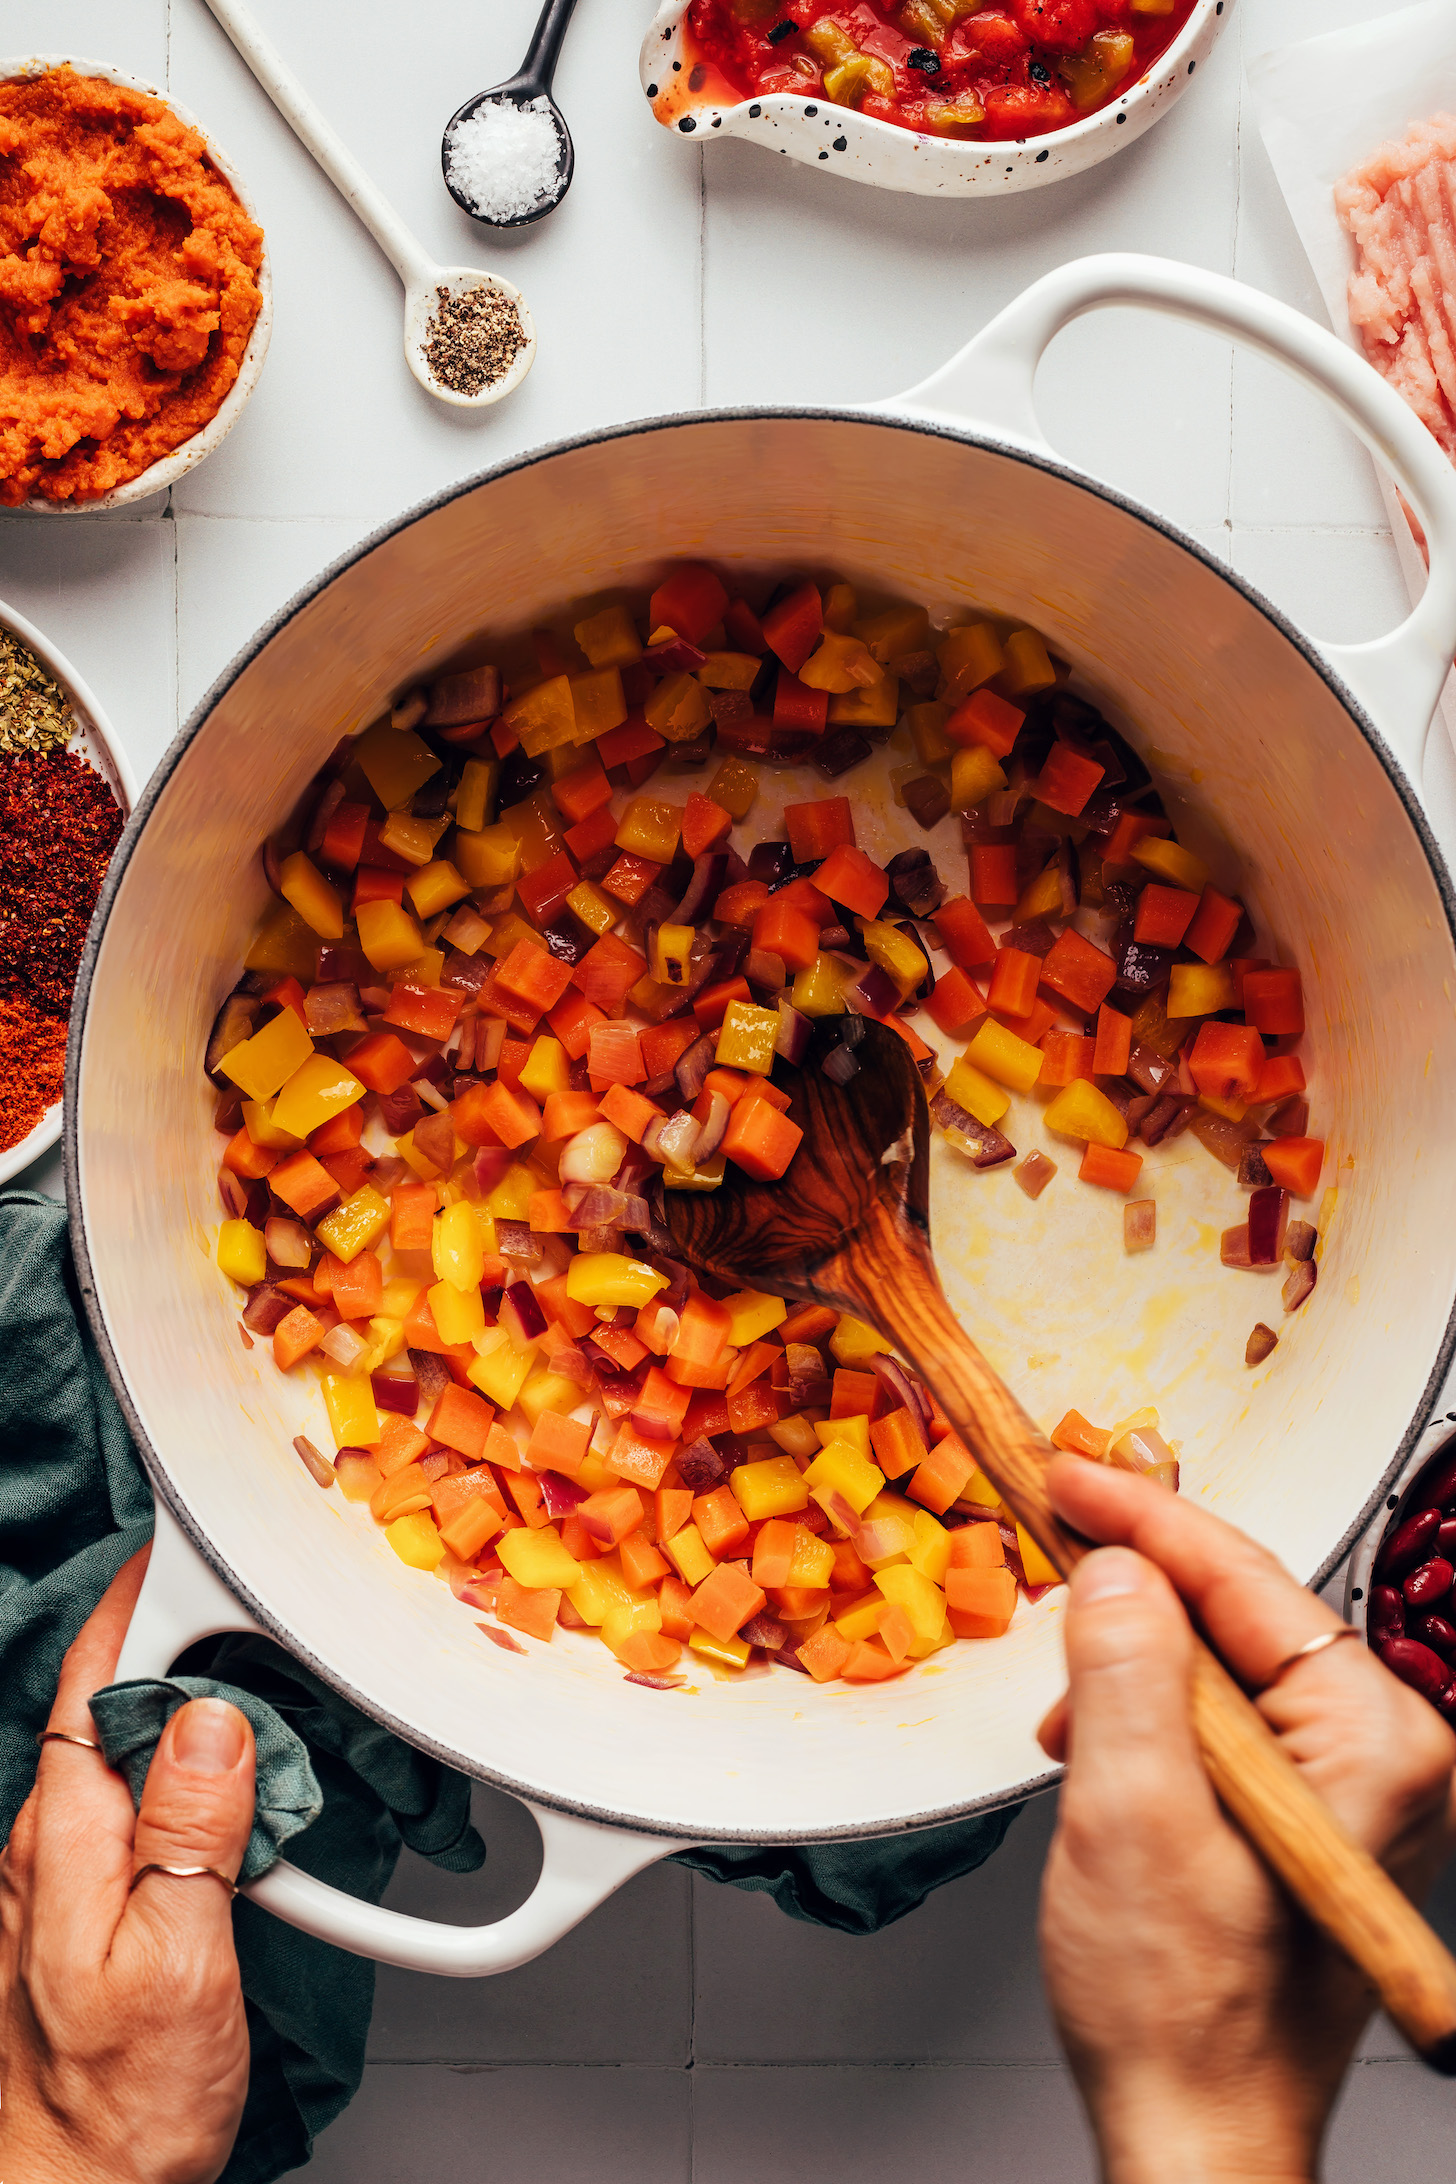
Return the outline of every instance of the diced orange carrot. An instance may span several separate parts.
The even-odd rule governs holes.
[[[835,1370],[833,1378],[830,1415],[833,1419],[862,1415],[874,1417],[883,1383],[873,1372],[863,1372],[840,1367]]]
[[[612,1123],[634,1143],[640,1144],[644,1133],[651,1123],[662,1119],[662,1111],[654,1102],[620,1082],[612,1082],[602,1094],[599,1105],[601,1118]]]
[[[524,940],[517,942],[506,956],[496,962],[495,984],[534,1010],[538,1018],[561,999],[571,981],[571,967],[532,943]]]
[[[338,1264],[333,1271],[331,1293],[334,1307],[344,1321],[353,1321],[375,1317],[381,1309],[383,1279],[382,1262],[373,1250],[367,1249],[359,1252],[348,1265]]]
[[[364,1121],[362,1103],[356,1102],[310,1133],[305,1141],[308,1149],[318,1157],[342,1153],[356,1148],[361,1141]]]
[[[907,1659],[897,1663],[875,1637],[855,1643],[839,1671],[846,1682],[877,1682],[889,1680],[902,1673],[910,1664]]]
[[[905,1609],[898,1604],[892,1604],[882,1618],[875,1635],[897,1665],[906,1661],[915,1636],[914,1627]]]
[[[1297,1196],[1310,1196],[1317,1187],[1324,1158],[1325,1142],[1307,1137],[1285,1137],[1273,1140],[1259,1147],[1274,1182]]]
[[[510,1472],[519,1471],[521,1467],[521,1453],[513,1434],[497,1420],[490,1429],[486,1444],[486,1460],[499,1470]]]
[[[942,1515],[964,1491],[976,1467],[975,1459],[954,1432],[942,1437],[930,1451],[915,1473],[906,1490],[909,1496],[936,1515]]]
[[[435,1482],[432,1496],[436,1523],[446,1547],[460,1562],[473,1563],[486,1543],[502,1531],[504,1519],[499,1493],[487,1467],[481,1466],[459,1477],[444,1477]]]
[[[1041,959],[1022,950],[1004,945],[998,947],[987,998],[989,1007],[1013,1018],[1026,1018],[1034,1004],[1041,967]]]
[[[1093,1427],[1076,1409],[1068,1411],[1051,1432],[1050,1438],[1054,1446],[1067,1452],[1086,1456],[1100,1462],[1106,1455],[1109,1438],[1107,1432]]]
[[[761,1524],[753,1544],[752,1573],[754,1580],[766,1591],[787,1585],[793,1557],[796,1527],[792,1521],[782,1518],[771,1518]]]
[[[660,1076],[673,1069],[687,1048],[694,1043],[699,1035],[695,1020],[689,1015],[658,1024],[643,1027],[640,1033],[642,1056],[649,1079]]]
[[[928,1453],[917,1419],[903,1406],[871,1422],[869,1431],[876,1461],[887,1478],[896,1479],[924,1464]]]
[[[1129,862],[1138,842],[1150,836],[1169,836],[1172,830],[1170,822],[1159,816],[1133,811],[1123,811],[1103,850],[1104,864],[1117,866]]]
[[[569,973],[570,980],[589,1001],[608,1013],[621,1008],[630,989],[646,974],[647,964],[644,956],[613,933],[604,934]]]
[[[1088,1142],[1079,1170],[1079,1180],[1124,1193],[1132,1189],[1142,1165],[1142,1156],[1125,1149],[1117,1150]]]
[[[1131,1052],[1131,1018],[1104,1004],[1099,1007],[1092,1067],[1093,1075],[1121,1075],[1126,1072]]]
[[[878,919],[889,896],[890,882],[882,868],[854,845],[840,844],[831,851],[814,876],[814,885],[832,900],[855,914]]]
[[[950,1569],[994,1568],[1006,1566],[1005,1550],[998,1524],[994,1522],[979,1521],[969,1523],[952,1532],[949,1565]]]
[[[692,645],[698,645],[721,620],[729,604],[729,596],[719,577],[704,563],[685,561],[675,564],[650,596],[648,618],[652,630],[666,627]]]
[[[522,1095],[496,1081],[472,1085],[451,1104],[449,1114],[457,1135],[468,1145],[503,1145],[514,1150],[540,1135],[540,1119],[527,1104]]]
[[[480,1395],[451,1384],[440,1393],[427,1424],[431,1438],[459,1451],[470,1462],[482,1460],[490,1427],[494,1418],[494,1407]]]
[[[831,1308],[806,1303],[794,1309],[775,1331],[783,1343],[815,1344],[823,1340],[837,1325],[839,1315]]]
[[[386,1413],[381,1427],[380,1439],[374,1451],[375,1460],[382,1477],[386,1478],[420,1460],[430,1449],[430,1437],[416,1422],[398,1413]]]
[[[223,1156],[223,1165],[233,1173],[248,1180],[258,1180],[268,1175],[279,1162],[279,1151],[255,1143],[244,1126],[230,1139]]]
[[[594,1309],[569,1298],[566,1292],[567,1276],[562,1274],[537,1284],[536,1295],[545,1310],[575,1341],[599,1328]]]
[[[974,905],[1010,909],[1018,898],[1020,891],[1017,878],[1015,848],[1009,845],[997,844],[972,844],[969,855],[970,890]]]
[[[533,1232],[539,1234],[572,1234],[579,1228],[577,1217],[568,1209],[562,1189],[552,1187],[533,1193],[528,1206],[528,1225]]]
[[[315,1157],[304,1149],[285,1158],[270,1173],[270,1188],[301,1220],[308,1221],[340,1194],[334,1179]]]
[[[975,902],[964,896],[949,899],[940,905],[934,915],[934,921],[943,943],[954,964],[963,970],[982,968],[994,962],[997,951],[996,944]],[[1009,903],[1016,901],[1015,893],[1004,898]],[[1013,856],[1012,885],[1015,880]],[[992,900],[989,896],[978,899]]]
[[[1183,936],[1184,945],[1204,962],[1211,963],[1222,959],[1227,953],[1243,917],[1242,907],[1210,886],[1205,886],[1193,917]]]
[[[641,1590],[656,1584],[669,1573],[669,1564],[640,1528],[624,1537],[618,1544],[618,1552],[624,1578],[630,1587]]]
[[[695,1626],[691,1609],[691,1590],[683,1580],[674,1573],[663,1579],[658,1596],[662,1635],[684,1641],[689,1638]]]
[[[693,1501],[692,1517],[709,1552],[720,1560],[729,1555],[749,1536],[749,1525],[735,1496],[726,1484],[705,1495]]]
[[[586,1054],[591,1025],[605,1021],[604,1013],[575,989],[570,989],[547,1014],[546,1020],[553,1034],[560,1040],[570,1059],[579,1060]]]
[[[695,789],[690,792],[683,816],[681,831],[684,853],[694,860],[727,836],[732,827],[732,814]]]
[[[423,1287],[404,1319],[405,1344],[411,1348],[423,1349],[433,1354],[445,1355],[448,1347],[440,1336],[428,1301],[429,1287]]]
[[[525,1633],[547,1641],[552,1638],[562,1597],[558,1589],[529,1589],[520,1585],[507,1573],[501,1580],[496,1602],[496,1614],[500,1622]]]
[[[578,1507],[577,1513],[600,1548],[609,1549],[640,1527],[646,1513],[646,1506],[635,1486],[624,1485],[600,1490],[588,1496]]]
[[[982,687],[963,700],[944,723],[944,733],[951,741],[964,746],[981,745],[998,758],[1009,755],[1025,717],[1025,713],[988,688]]]
[[[681,1659],[681,1644],[664,1633],[641,1630],[627,1633],[616,1648],[617,1657],[624,1667],[635,1673],[661,1675],[673,1669]]]
[[[785,1174],[803,1139],[803,1130],[763,1098],[741,1099],[731,1113],[722,1144],[725,1155],[750,1176],[761,1181],[776,1181]]]
[[[611,785],[596,753],[590,747],[587,762],[551,784],[552,798],[565,818],[574,825],[580,824],[609,802],[612,794]]]
[[[416,1072],[419,1066],[409,1048],[393,1032],[378,1032],[362,1039],[348,1051],[347,1064],[352,1073],[371,1090],[386,1095],[399,1090]]]
[[[719,894],[713,907],[713,916],[719,923],[735,927],[751,928],[759,912],[771,898],[768,886],[764,882],[750,880],[734,883]]]
[[[1151,882],[1138,895],[1134,923],[1134,939],[1140,943],[1171,948],[1180,947],[1199,907],[1200,898],[1187,890]]]
[[[1090,796],[1104,778],[1105,767],[1070,745],[1061,741],[1053,743],[1039,775],[1030,787],[1032,796],[1053,811],[1075,818],[1081,814]]]
[[[691,1519],[693,1496],[690,1490],[679,1486],[660,1486],[654,1490],[652,1512],[657,1540],[662,1541],[670,1539]]]
[[[551,1522],[545,1507],[543,1491],[539,1481],[534,1474],[521,1470],[506,1470],[503,1483],[505,1491],[528,1528],[544,1530]]]
[[[526,1450],[528,1461],[538,1470],[556,1470],[574,1478],[586,1455],[591,1439],[591,1425],[547,1410],[538,1418]]]
[[[549,1094],[542,1107],[541,1137],[544,1143],[556,1143],[590,1126],[601,1118],[601,1105],[595,1094],[585,1090],[566,1090]]]
[[[604,1459],[608,1468],[633,1485],[652,1490],[659,1484],[674,1449],[674,1443],[655,1441],[637,1432],[628,1418],[619,1423],[611,1448]]]
[[[946,1571],[945,1586],[948,1617],[958,1637],[981,1638],[1000,1636],[1009,1627],[1016,1608],[1017,1586],[1012,1572],[1005,1568],[951,1568]]]
[[[1268,1101],[1281,1100],[1306,1089],[1306,1079],[1303,1067],[1297,1055],[1291,1054],[1267,1055],[1255,1088],[1253,1104],[1260,1105]]]
[[[827,1623],[811,1637],[798,1646],[796,1655],[815,1682],[825,1682],[837,1678],[854,1648],[834,1628],[832,1624]]]
[[[852,806],[848,797],[832,797],[784,807],[783,821],[795,862],[804,863],[825,859],[840,845],[855,846],[855,834]]]
[[[691,1612],[697,1625],[722,1642],[736,1636],[743,1623],[759,1612],[765,1604],[766,1594],[738,1564],[727,1562],[719,1564],[694,1590],[691,1599]]]
[[[1111,956],[1069,927],[1060,934],[1041,964],[1041,984],[1090,1016],[1104,1003],[1116,979],[1117,967]]]
[[[1094,1040],[1084,1035],[1051,1028],[1044,1034],[1041,1043],[1043,1059],[1039,1083],[1051,1086],[1063,1086],[1093,1075],[1094,1055]]]
[[[631,909],[655,882],[663,869],[661,864],[625,850],[618,855],[599,883],[602,890]]]
[[[604,1023],[591,1029],[588,1052],[589,1080],[593,1091],[599,1093],[614,1084],[633,1086],[645,1081],[647,1074],[636,1029],[626,1023]]]
[[[348,1198],[355,1191],[373,1166],[372,1156],[362,1146],[340,1153],[322,1155],[321,1164],[333,1179],[341,1195]]]
[[[751,933],[754,951],[777,955],[790,973],[810,969],[819,955],[820,928],[807,913],[784,901],[782,892],[771,896],[756,915]]]
[[[278,1368],[285,1371],[320,1343],[325,1331],[323,1325],[305,1305],[299,1304],[278,1324],[273,1333],[273,1356]]]

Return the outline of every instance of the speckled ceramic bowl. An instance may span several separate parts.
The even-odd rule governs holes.
[[[30,623],[0,600],[0,629],[15,636],[28,648],[69,699],[78,728],[69,749],[83,757],[108,783],[124,815],[129,817],[136,801],[137,782],[117,735],[89,689],[62,654]],[[24,1139],[0,1152],[0,1186],[8,1182],[55,1146],[61,1135],[63,1109],[58,1101]]]
[[[665,0],[644,38],[640,59],[641,84],[657,120],[693,142],[736,135],[779,154],[882,188],[911,194],[954,197],[1002,194],[1032,188],[1083,171],[1126,147],[1170,109],[1213,47],[1232,0],[1199,0],[1183,29],[1147,73],[1112,104],[1059,131],[1014,142],[954,141],[917,133],[843,107],[778,95],[720,105],[689,88],[691,71],[684,66],[683,27],[687,0]]]
[[[81,501],[59,502],[36,496],[19,505],[28,513],[80,516],[130,505],[179,482],[220,445],[238,419],[259,378],[271,336],[273,310],[270,262],[265,241],[257,281],[262,301],[236,378],[213,417],[186,442],[131,480],[105,494]],[[69,54],[53,53],[0,59],[0,82],[34,77],[61,66],[162,100],[185,125],[198,131],[206,141],[208,155],[253,221],[263,226],[236,169],[198,118],[160,87],[103,63]]]

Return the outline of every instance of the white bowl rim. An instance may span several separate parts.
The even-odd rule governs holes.
[[[761,420],[824,421],[919,433],[994,453],[1070,483],[1132,516],[1226,581],[1279,631],[1332,692],[1380,764],[1420,843],[1456,945],[1456,878],[1398,758],[1358,699],[1309,637],[1242,575],[1166,517],[1057,457],[945,418],[899,415],[862,408],[748,405],[672,413],[610,425],[522,451],[442,488],[381,525],[341,553],[265,622],[204,693],[150,776],[118,847],[102,888],[77,974],[67,1055],[63,1135],[69,1228],[78,1287],[106,1375],[155,1490],[201,1556],[260,1627],[339,1695],[409,1744],[474,1779],[487,1781],[521,1799],[603,1824],[728,1845],[863,1839],[949,1824],[1023,1801],[1054,1786],[1062,1771],[1055,1766],[987,1795],[873,1825],[784,1834],[742,1829],[706,1835],[557,1794],[488,1767],[396,1715],[310,1652],[256,1596],[182,1504],[133,1402],[97,1294],[80,1182],[76,1100],[81,1052],[100,940],[130,857],[152,812],[177,767],[221,699],[276,635],[348,569],[421,519],[488,484],[570,453],[647,433]],[[1407,1468],[1456,1356],[1455,1303],[1413,1417],[1365,1504],[1308,1583],[1314,1592],[1324,1585],[1377,1515],[1397,1475]]]
[[[933,166],[982,151],[988,155],[986,163],[1006,167],[1038,164],[1062,147],[1079,147],[1104,134],[1111,138],[1104,157],[1137,140],[1142,131],[1125,125],[1163,86],[1163,73],[1182,61],[1209,23],[1226,15],[1232,0],[1196,0],[1181,30],[1126,94],[1081,120],[1034,137],[1007,140],[939,138],[850,109],[858,126],[888,145],[910,141],[920,148]],[[710,141],[714,115],[724,120],[745,112],[750,105],[759,106],[772,118],[792,119],[802,114],[805,101],[786,93],[752,95],[722,106],[704,105],[691,110],[699,120],[708,119]],[[669,25],[681,26],[689,0],[666,0],[647,30],[641,50],[645,90],[647,46],[654,37],[660,40]],[[877,183],[875,176],[858,171],[848,178],[893,189],[893,183]],[[657,124],[676,134],[677,117]],[[1047,181],[1065,178],[1054,171]]]
[[[67,659],[43,633],[4,601],[0,599],[0,628],[19,638],[66,693],[77,719],[78,728],[87,733],[104,754],[122,792],[124,817],[129,818],[138,803],[138,785],[130,760],[115,730],[90,689]],[[0,1153],[0,1187],[9,1183],[18,1173],[52,1149],[61,1137],[63,1105],[58,1102],[47,1110],[43,1118],[25,1138]]]
[[[103,62],[65,54],[34,54],[0,60],[0,82],[29,79],[63,66],[160,100],[183,122],[203,136],[208,155],[263,235],[262,254],[256,279],[261,301],[236,377],[213,416],[188,440],[130,480],[104,494],[81,501],[57,501],[38,495],[15,505],[13,512],[78,517],[126,506],[169,488],[194,469],[227,437],[258,382],[271,338],[273,311],[271,263],[264,226],[234,164],[221,149],[204,123],[166,90]]]

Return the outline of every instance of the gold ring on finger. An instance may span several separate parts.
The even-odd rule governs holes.
[[[61,1742],[99,1753],[103,1753],[103,1747],[93,1740],[71,1733],[53,1729],[47,1729],[37,1734],[36,1742],[39,1747],[51,1742]]]
[[[1301,1661],[1322,1652],[1344,1639],[1359,1639],[1361,1635],[1353,1626],[1343,1624],[1337,1628],[1319,1633],[1280,1661],[1267,1679],[1259,1688],[1258,1696],[1263,1696],[1278,1683],[1288,1670]]]
[[[134,1891],[138,1884],[149,1875],[158,1874],[179,1878],[211,1877],[220,1881],[227,1891],[230,1899],[239,1893],[236,1883],[220,1869],[207,1865],[183,1866],[154,1861],[142,1865],[133,1876],[128,1893]]]

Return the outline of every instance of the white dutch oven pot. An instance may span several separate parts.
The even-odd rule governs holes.
[[[1301,1580],[1321,1581],[1368,1518],[1419,1435],[1452,1350],[1456,1186],[1445,1103],[1456,1069],[1451,881],[1414,787],[1429,721],[1456,642],[1456,477],[1394,393],[1329,334],[1259,293],[1173,263],[1108,256],[1065,267],[1037,284],[945,369],[897,403],[860,412],[717,412],[637,424],[520,458],[444,495],[369,540],[281,613],[211,692],[152,779],[116,858],[78,990],[68,1092],[68,1166],[75,1251],[97,1339],[158,1491],[159,1542],[120,1673],[159,1673],[198,1635],[249,1626],[270,1633],[370,1715],[442,1759],[527,1801],[545,1838],[542,1877],[527,1904],[493,1928],[444,1928],[360,1904],[281,1864],[249,1893],[308,1932],[389,1962],[458,1975],[507,1970],[549,1945],[632,1873],[684,1843],[872,1838],[990,1808],[1051,1782],[1032,1728],[1061,1685],[1060,1599],[1054,1592],[992,1646],[959,1645],[888,1688],[819,1687],[780,1671],[667,1696],[629,1685],[603,1646],[570,1632],[517,1657],[487,1643],[445,1587],[405,1568],[361,1513],[316,1487],[290,1449],[311,1399],[238,1342],[236,1295],[212,1266],[218,1153],[201,1053],[265,897],[256,848],[335,743],[481,630],[518,628],[602,587],[642,583],[674,555],[708,556],[725,569],[825,569],[957,615],[978,606],[1034,623],[1158,766],[1179,825],[1306,972],[1314,1102],[1340,1191],[1314,1296],[1258,1374],[1241,1362],[1254,1319],[1284,1325],[1273,1283],[1218,1267],[1217,1234],[1240,1203],[1228,1176],[1189,1138],[1153,1164],[1160,1238],[1151,1258],[1123,1257],[1119,1201],[1061,1179],[1033,1206],[1002,1173],[976,1176],[938,1146],[932,1184],[938,1256],[953,1304],[1044,1424],[1070,1404],[1106,1420],[1151,1401],[1184,1447],[1184,1490],[1271,1545]],[[1403,483],[1432,542],[1433,579],[1405,625],[1373,645],[1317,647],[1186,537],[1050,454],[1031,406],[1035,363],[1057,330],[1086,309],[1125,302],[1169,311],[1248,341],[1318,388]],[[915,836],[876,784],[850,775],[862,843],[881,856]],[[822,781],[766,777],[754,825]],[[963,869],[952,821],[935,847],[952,886]]]

